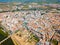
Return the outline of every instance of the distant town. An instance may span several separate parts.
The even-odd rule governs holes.
[[[60,45],[60,4],[48,4],[44,3],[42,4],[33,2],[31,3],[18,3],[14,2],[16,3],[0,3],[0,36],[1,34],[0,39],[0,45]]]

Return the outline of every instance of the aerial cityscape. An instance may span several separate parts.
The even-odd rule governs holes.
[[[0,45],[60,45],[60,0],[0,0]]]

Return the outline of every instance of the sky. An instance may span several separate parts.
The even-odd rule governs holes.
[[[11,2],[13,0],[0,0],[0,2]]]
[[[60,3],[60,0],[0,0],[0,2],[22,2],[26,1],[33,2],[45,1],[46,1],[53,2],[51,1],[55,2],[53,1],[58,2],[59,1]]]

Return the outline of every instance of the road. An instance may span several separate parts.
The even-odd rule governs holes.
[[[1,41],[0,40],[0,44],[1,44],[8,39],[14,34],[16,34],[15,31],[14,33],[10,35],[6,38]]]
[[[0,42],[1,45],[4,41],[5,41],[11,37],[11,35],[9,35],[9,36]]]

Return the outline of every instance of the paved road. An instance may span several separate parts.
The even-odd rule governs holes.
[[[41,37],[42,34],[40,32],[36,31],[32,28],[31,29],[31,26],[29,30],[35,34],[38,38],[42,38]]]

